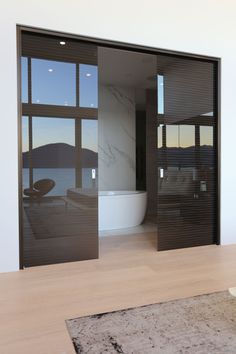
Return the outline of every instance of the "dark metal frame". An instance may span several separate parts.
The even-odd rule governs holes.
[[[24,26],[19,24],[17,27],[17,58],[18,80],[17,86],[18,90],[18,154],[19,196],[19,230],[20,238],[19,236],[20,254],[20,269],[23,269],[23,231],[22,214],[23,210],[21,194],[22,182],[22,163],[21,152],[22,148],[21,127],[22,108],[21,99],[21,64],[20,60],[21,56],[21,35],[22,31],[47,35],[51,35],[56,36],[62,39],[73,39],[90,43],[94,45],[118,49],[145,53],[150,54],[161,54],[174,57],[192,59],[214,63],[216,68],[215,75],[215,110],[217,117],[217,122],[216,137],[217,141],[216,148],[216,162],[217,176],[216,180],[217,190],[217,203],[216,214],[217,221],[215,242],[218,246],[220,243],[220,237],[221,225],[220,221],[221,213],[221,165],[220,161],[221,157],[221,99],[221,58],[195,54],[191,53],[169,50],[129,43],[93,37],[82,36],[69,33],[65,33],[56,31],[46,30],[40,28]],[[43,115],[43,106],[42,109],[42,117]]]

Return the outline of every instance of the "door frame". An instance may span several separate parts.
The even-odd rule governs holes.
[[[188,59],[192,59],[214,63],[215,67],[215,80],[214,84],[215,88],[215,111],[217,116],[216,121],[217,122],[216,129],[216,168],[217,172],[216,179],[216,227],[215,244],[220,245],[221,241],[221,160],[221,58],[185,52],[164,49],[136,44],[85,36],[73,34],[65,32],[61,32],[17,24],[16,26],[17,48],[17,108],[18,142],[18,189],[19,211],[19,265],[20,269],[23,269],[23,224],[22,220],[23,212],[23,208],[21,195],[22,181],[22,159],[21,152],[22,148],[21,125],[22,110],[21,95],[21,35],[23,31],[28,32],[56,36],[60,38],[64,38],[73,39],[100,46],[117,49],[132,51],[155,55],[159,54],[163,54],[168,56]]]

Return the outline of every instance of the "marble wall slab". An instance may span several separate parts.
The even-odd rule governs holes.
[[[98,153],[99,159],[98,163],[99,169],[99,190],[135,190],[136,186],[136,152],[135,129],[135,107],[134,90],[130,88],[119,87],[115,86],[107,86],[101,85],[99,88],[99,101],[98,124]]]

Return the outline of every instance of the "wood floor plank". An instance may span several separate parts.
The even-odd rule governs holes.
[[[74,350],[65,326],[65,319],[97,313],[132,307],[223,290],[236,285],[236,245],[228,246],[208,246],[160,252],[156,252],[155,234],[151,232],[144,234],[102,237],[100,241],[100,260],[94,260],[30,268],[20,272],[0,274],[0,354],[73,354]]]

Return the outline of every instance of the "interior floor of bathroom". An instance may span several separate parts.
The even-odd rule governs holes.
[[[149,221],[138,226],[130,228],[105,231],[100,231],[99,236],[99,254],[100,258],[112,256],[117,252],[123,252],[123,257],[140,252],[143,252],[143,250],[149,251],[153,250],[155,252],[157,249],[157,225]]]

